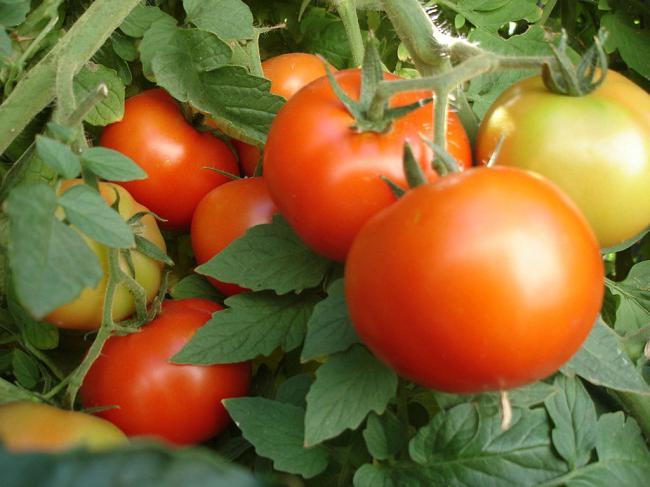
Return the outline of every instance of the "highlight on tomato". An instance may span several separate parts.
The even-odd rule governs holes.
[[[477,163],[487,163],[499,139],[504,137],[495,164],[531,170],[548,177],[569,195],[586,216],[597,236],[601,247],[610,247],[634,237],[650,224],[650,95],[619,73],[609,70],[604,82],[592,92],[583,96],[570,96],[553,93],[546,89],[540,76],[529,78],[516,83],[508,89],[493,103],[481,123],[476,143]]]
[[[95,414],[116,425],[129,436],[153,436],[178,445],[194,444],[209,439],[223,430],[231,421],[222,403],[223,399],[242,396],[247,393],[251,374],[249,362],[206,366],[173,364],[168,360],[181,350],[199,328],[223,307],[206,299],[194,298],[164,302],[160,315],[137,332],[126,336],[113,336],[105,343],[101,354],[91,367],[80,390],[84,408],[109,407]]]
[[[99,259],[105,274],[95,288],[83,290],[78,298],[57,308],[46,316],[44,320],[61,328],[91,330],[98,328],[102,320],[105,292],[108,280],[108,248],[82,234],[82,237]],[[163,264],[132,249],[130,253],[135,273],[134,278],[143,288],[146,294],[147,302],[151,302],[158,292],[162,281]],[[111,183],[100,182],[98,187],[101,195],[110,206],[119,195],[119,214],[126,220],[138,213],[149,212],[147,208],[137,202],[124,187]],[[114,321],[120,321],[131,315],[135,310],[134,298],[123,283],[116,288],[112,309]],[[158,247],[161,251],[166,252],[166,245],[154,217],[146,214],[140,219],[142,236]],[[59,192],[63,193],[71,187],[82,183],[81,179],[62,181]],[[130,267],[124,258],[120,256],[120,267],[126,272],[130,272]]]
[[[210,133],[198,131],[188,123],[176,101],[163,89],[150,89],[126,100],[123,119],[106,127],[101,135],[100,144],[118,151],[133,159],[149,175],[146,179],[121,183],[136,199],[164,220],[161,226],[166,229],[185,230],[189,228],[193,211],[202,197],[215,187],[228,181],[228,177],[211,169],[215,169],[234,174],[239,174],[236,158],[226,143]]]
[[[0,443],[7,449],[13,452],[59,452],[75,448],[84,448],[96,451],[110,448],[129,443],[124,433],[111,423],[95,416],[79,412],[62,410],[46,404],[21,401],[0,405]]]
[[[405,377],[429,388],[456,393],[476,393],[514,388],[547,377],[570,359],[587,337],[599,313],[604,291],[604,269],[595,237],[586,220],[570,199],[548,180],[517,168],[477,168],[451,175],[409,191],[393,205],[376,214],[360,231],[347,257],[345,276],[345,292],[351,318],[361,340],[381,359]]]
[[[253,177],[231,181],[214,189],[203,198],[196,208],[191,225],[191,243],[198,264],[203,264],[223,250],[233,241],[241,236],[252,226],[271,222],[273,215],[277,210],[269,194],[264,179],[260,177]],[[234,284],[224,283],[209,277],[210,282],[223,293],[228,296],[240,293],[246,290]]]
[[[384,177],[403,187],[407,186],[403,169],[403,146],[408,142],[427,179],[432,180],[438,178],[431,166],[432,151],[422,139],[422,135],[433,134],[433,108],[431,102],[394,121],[389,129],[383,132],[361,132],[354,128],[356,121],[334,92],[328,78],[320,78],[302,89],[289,100],[278,113],[270,129],[264,153],[264,175],[272,197],[280,211],[301,238],[315,251],[334,260],[343,261],[355,236],[369,218],[396,200]],[[450,110],[447,129],[448,151],[463,167],[471,167],[471,151],[467,135],[456,114]],[[338,72],[334,78],[349,97],[359,100],[361,72],[356,69]],[[392,107],[405,106],[430,97],[430,93],[410,92],[396,95],[389,101]],[[385,79],[396,80],[397,76],[385,74]]]

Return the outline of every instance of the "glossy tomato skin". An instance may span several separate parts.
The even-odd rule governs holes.
[[[271,85],[270,92],[283,97],[288,100],[296,93],[305,86],[311,82],[321,77],[326,76],[326,72],[323,59],[313,54],[296,52],[298,53],[287,53],[266,59],[262,64],[262,69],[265,77],[271,81]],[[328,66],[333,73],[337,71],[334,67]]]
[[[204,366],[171,364],[168,360],[183,348],[200,326],[210,319],[212,313],[221,309],[216,303],[203,299],[189,299],[164,302],[160,315],[136,333],[126,336],[114,336],[107,341],[99,358],[94,362],[79,391],[85,408],[115,405],[119,407],[98,412],[97,415],[112,422],[130,436],[152,435],[178,445],[194,444],[212,437],[224,429],[230,421],[227,411],[221,403],[222,399],[246,395],[250,380],[250,364],[246,363]]]
[[[0,406],[0,442],[4,447],[13,452],[59,452],[74,448],[86,448],[92,450],[102,450],[128,443],[126,436],[116,426],[109,422],[87,414],[79,412],[62,410],[45,404],[26,402],[14,402]]]
[[[261,158],[261,150],[257,147],[239,140],[233,139],[232,143],[237,153],[239,161],[241,174],[250,177],[254,176],[259,162]]]
[[[202,197],[215,187],[228,181],[227,177],[208,168],[216,168],[226,172],[239,174],[235,156],[226,144],[212,134],[197,131],[186,121],[174,99],[162,89],[151,89],[126,100],[123,120],[106,127],[101,135],[100,144],[118,151],[128,156],[144,169],[148,176],[146,179],[121,183],[136,199],[166,221],[160,225],[167,229],[183,230],[188,229],[194,209]]]
[[[214,189],[203,198],[197,207],[193,217],[191,228],[191,237],[192,247],[198,264],[203,264],[227,247],[234,240],[240,237],[252,226],[271,222],[273,215],[277,210],[269,194],[264,179],[260,177],[255,177],[231,181]],[[210,278],[210,282],[228,297],[246,290],[234,284],[225,283]]]
[[[44,320],[61,328],[85,330],[92,330],[98,328],[102,319],[104,298],[108,277],[108,248],[82,234],[82,237],[99,258],[104,274],[97,286],[93,289],[84,289],[78,298],[58,308],[46,316]],[[161,285],[163,264],[134,250],[131,253],[136,281],[144,288],[148,303],[156,296]],[[126,220],[138,213],[149,210],[134,200],[127,190],[113,183],[99,182],[100,194],[111,206],[116,199],[116,191],[119,196],[119,213]],[[113,306],[113,320],[118,321],[125,319],[135,311],[134,299],[125,285],[119,285],[115,294]],[[154,217],[149,214],[141,218],[142,236],[150,241],[165,253],[166,245]],[[60,193],[64,193],[67,189],[83,181],[76,179],[61,182]],[[126,272],[130,271],[127,261],[120,257],[120,266]]]
[[[405,377],[429,388],[456,393],[473,393],[513,388],[544,378],[555,371],[576,352],[589,333],[598,314],[603,296],[604,272],[596,240],[586,220],[569,199],[551,183],[530,173],[512,168],[475,168],[414,189],[369,221],[356,238],[346,262],[345,293],[352,320],[360,337],[376,355]]]
[[[594,230],[602,247],[609,247],[633,237],[650,224],[650,198],[647,193],[650,186],[650,95],[623,76],[610,70],[603,85],[590,94],[582,97],[563,96],[547,92],[539,76],[522,80],[504,92],[492,105],[481,124],[477,139],[476,153],[478,163],[485,163],[492,153],[499,138],[505,136],[496,164],[517,167],[537,172],[551,179],[571,197],[584,213]]]
[[[382,176],[387,177],[402,187],[407,187],[403,170],[403,144],[408,141],[427,178],[431,181],[437,177],[431,166],[432,153],[421,139],[421,134],[432,134],[433,109],[430,103],[395,121],[386,133],[358,132],[353,128],[354,120],[332,90],[328,78],[321,78],[308,85],[292,97],[279,112],[271,127],[265,148],[264,161],[264,173],[270,192],[280,211],[301,238],[318,253],[335,260],[343,261],[357,232],[370,217],[396,200]],[[449,152],[465,167],[471,166],[471,152],[466,133],[455,114],[449,112]],[[336,80],[351,98],[358,99],[360,86],[360,70],[349,70],[336,73]],[[391,101],[392,106],[406,105],[428,96],[424,93],[408,93],[395,96]],[[385,74],[386,79],[397,79],[392,75]]]

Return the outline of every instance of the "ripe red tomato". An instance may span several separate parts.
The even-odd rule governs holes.
[[[645,91],[623,76],[610,70],[603,84],[590,94],[580,97],[565,96],[548,92],[539,76],[520,81],[504,92],[492,105],[481,124],[477,139],[477,160],[482,164],[489,159],[500,137],[505,137],[496,162],[500,165],[512,166],[535,171],[549,178],[564,190],[584,213],[595,232],[602,247],[610,247],[635,236],[650,225],[650,97]]]
[[[216,188],[206,195],[197,206],[193,218],[191,228],[191,242],[198,264],[203,264],[227,247],[231,242],[244,234],[248,228],[260,224],[271,222],[273,214],[277,211],[269,193],[263,178],[256,177],[237,180],[232,181]],[[236,285],[225,283],[210,278],[211,282],[227,296],[239,293],[246,290]]]
[[[104,298],[108,277],[106,272],[95,288],[83,290],[78,298],[57,308],[45,317],[45,321],[61,328],[85,330],[97,329],[101,323],[104,303]],[[136,280],[144,289],[149,303],[158,293],[162,280],[163,264],[134,250],[131,253]],[[116,190],[119,197],[119,213],[126,220],[138,213],[149,210],[134,200],[126,189],[111,183],[100,182],[99,186],[100,194],[111,206],[116,199]],[[135,304],[132,296],[124,284],[117,288],[113,303],[113,319],[117,321],[125,319],[135,311]],[[155,218],[147,214],[140,221],[142,225],[142,235],[165,252],[166,245],[157,225]],[[108,248],[82,234],[82,237],[99,258],[102,268],[106,271],[108,264]],[[82,182],[80,179],[62,181],[59,192],[64,193],[67,189]],[[121,258],[121,269],[129,271],[127,262]]]
[[[87,448],[91,450],[101,450],[128,443],[126,436],[112,423],[90,415],[79,412],[62,410],[45,404],[26,402],[14,402],[0,406],[0,442],[9,450],[15,452],[57,452],[80,447]]]
[[[525,171],[509,168],[482,168],[454,174],[410,191],[395,204],[379,213],[359,232],[346,261],[345,290],[351,318],[360,337],[376,355],[403,376],[427,387],[455,393],[472,393],[513,388],[544,378],[554,372],[577,351],[587,336],[599,312],[604,290],[604,270],[597,242],[585,218],[565,195],[548,181]]]
[[[201,442],[221,432],[229,424],[229,416],[221,402],[225,398],[242,396],[247,393],[250,380],[250,363],[245,363],[202,366],[172,364],[168,360],[179,351],[211,316],[222,307],[208,300],[195,298],[175,301],[166,301],[159,316],[136,333],[126,336],[114,336],[107,341],[99,358],[95,361],[85,379],[80,391],[84,408],[118,406],[96,413],[101,417],[115,424],[129,436],[153,435],[181,445]]]
[[[302,89],[280,110],[271,127],[265,148],[264,173],[271,195],[281,212],[301,238],[316,251],[335,260],[343,261],[357,232],[370,217],[396,200],[382,176],[387,177],[402,187],[406,187],[403,165],[404,143],[408,141],[427,178],[433,181],[437,176],[431,167],[432,152],[422,140],[421,135],[432,134],[433,112],[432,103],[422,107],[395,121],[386,133],[359,133],[353,127],[354,119],[336,96],[327,78],[321,78]],[[465,167],[471,166],[471,152],[467,136],[457,116],[450,111],[448,126],[448,151]],[[346,93],[358,100],[360,87],[360,70],[349,70],[337,73],[336,79]],[[391,106],[408,105],[429,95],[423,93],[403,93],[392,98]],[[385,79],[398,79],[394,76],[385,74]]]
[[[327,75],[322,59],[315,55],[306,53],[287,53],[267,59],[262,64],[264,76],[271,81],[270,92],[283,97],[288,100],[299,90],[316,79]],[[248,176],[253,176],[261,155],[260,149],[256,147],[234,139],[233,144],[238,152],[242,173]],[[336,68],[330,66],[331,72],[337,72]]]
[[[215,187],[228,181],[228,177],[208,168],[216,168],[226,172],[239,174],[235,156],[225,143],[211,134],[197,131],[186,121],[174,99],[162,89],[151,89],[126,100],[124,119],[106,127],[101,135],[100,144],[119,151],[133,159],[149,175],[146,179],[121,183],[136,199],[166,221],[161,226],[168,229],[183,230],[188,229],[194,209],[202,197]]]

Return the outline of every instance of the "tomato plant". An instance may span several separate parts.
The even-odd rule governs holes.
[[[191,236],[192,246],[198,264],[203,264],[227,247],[234,240],[244,234],[247,229],[255,225],[271,222],[272,215],[277,211],[269,195],[264,179],[258,177],[235,180],[215,188],[202,199],[195,210],[191,227]],[[211,282],[226,295],[230,296],[244,291],[240,286],[221,282],[211,278]]]
[[[184,118],[177,103],[164,90],[152,88],[128,99],[125,104],[124,119],[106,127],[101,135],[100,144],[119,151],[130,157],[144,169],[148,176],[145,180],[132,181],[121,184],[140,202],[166,221],[161,224],[165,229],[182,230],[189,228],[193,211],[202,197],[215,187],[228,181],[228,177],[209,168],[214,168],[237,175],[238,171],[235,157],[225,143],[211,134],[197,131]]]
[[[375,354],[404,376],[428,387],[451,392],[473,393],[517,387],[543,378],[554,372],[577,351],[594,324],[603,298],[603,267],[595,238],[586,221],[568,199],[548,182],[519,170],[500,168],[470,170],[415,189],[375,217],[363,228],[354,242],[347,261],[345,280],[346,296],[352,320],[361,338]]]
[[[81,388],[82,401],[85,407],[118,407],[102,410],[97,415],[113,423],[130,436],[153,435],[177,444],[192,444],[211,438],[225,428],[230,421],[228,414],[221,403],[222,399],[245,395],[250,381],[250,365],[245,363],[204,366],[171,364],[168,360],[182,348],[215,311],[223,308],[208,300],[195,298],[165,302],[159,316],[135,334],[111,337],[90,370]]]
[[[431,134],[433,114],[431,105],[424,106],[395,121],[386,133],[365,132],[360,133],[354,129],[354,119],[337,97],[327,78],[321,78],[297,93],[279,112],[271,127],[264,153],[264,172],[270,192],[280,211],[302,239],[316,251],[335,260],[343,261],[355,235],[370,217],[396,200],[382,176],[406,188],[402,159],[405,141],[410,144],[427,178],[433,181],[437,176],[431,165],[432,154],[421,138],[422,134]],[[448,150],[465,168],[471,165],[470,147],[467,136],[455,114],[450,111],[448,126]],[[336,80],[349,96],[358,99],[360,87],[360,70],[350,70],[337,73]],[[407,93],[393,97],[391,106],[403,106],[427,97],[422,93]],[[387,74],[386,79],[398,79]]]
[[[610,247],[635,236],[650,224],[650,199],[647,195],[650,184],[650,96],[642,89],[618,73],[610,71],[603,84],[591,93],[577,97],[551,93],[545,87],[540,76],[521,80],[504,92],[489,109],[480,127],[476,146],[477,162],[486,163],[500,138],[505,138],[495,162],[500,165],[519,167],[540,173],[558,184],[576,203],[584,213],[592,226],[602,247]]]
[[[46,316],[45,320],[61,328],[88,330],[96,329],[101,323],[104,306],[104,296],[107,284],[108,248],[84,235],[84,239],[98,257],[104,270],[104,275],[98,285],[93,289],[85,288],[78,298],[57,308]],[[135,279],[145,290],[147,302],[151,301],[157,294],[161,284],[163,264],[148,257],[137,251],[130,251]],[[126,220],[138,213],[149,211],[135,200],[126,189],[115,184],[101,182],[98,187],[102,196],[110,205],[119,197],[119,213]],[[119,321],[125,319],[134,312],[135,306],[133,298],[126,286],[121,285],[117,288],[112,310],[114,319]],[[157,246],[164,252],[166,245],[153,216],[147,214],[140,219],[142,236]],[[67,180],[60,185],[61,194],[74,185],[81,184],[81,180]],[[127,261],[122,257],[119,264],[125,271],[129,270]]]
[[[17,452],[57,452],[80,447],[95,450],[111,448],[127,443],[126,436],[118,428],[108,421],[84,413],[72,411],[65,411],[45,404],[28,402],[13,402],[0,406],[0,441],[7,449]]]

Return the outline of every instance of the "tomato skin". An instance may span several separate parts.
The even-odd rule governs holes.
[[[261,158],[261,150],[257,147],[235,139],[232,139],[232,143],[237,153],[240,165],[241,174],[250,177],[254,176],[258,164]]]
[[[126,436],[116,426],[109,422],[87,414],[79,412],[62,410],[45,404],[26,402],[15,402],[0,405],[0,442],[4,447],[13,452],[59,452],[74,448],[84,447],[94,451],[106,449],[128,443]]]
[[[183,230],[188,229],[194,209],[202,197],[215,187],[228,181],[227,177],[207,168],[212,167],[230,173],[239,174],[235,156],[225,143],[211,134],[197,131],[186,121],[174,99],[162,89],[151,89],[126,100],[124,119],[106,127],[101,135],[100,144],[118,151],[133,159],[149,175],[146,179],[121,183],[136,199],[166,221],[160,226],[173,230]]]
[[[259,224],[270,223],[273,215],[277,210],[269,194],[264,179],[260,177],[253,177],[231,181],[214,189],[203,198],[197,207],[193,217],[191,228],[191,237],[192,247],[198,264],[203,264],[227,247],[234,240],[240,237],[251,227]],[[209,278],[210,282],[223,293],[228,296],[247,291],[237,285],[221,282],[215,279]]]
[[[427,178],[433,181],[437,176],[431,167],[432,152],[421,139],[421,134],[432,134],[433,110],[431,103],[416,110],[394,122],[388,132],[380,134],[371,132],[359,133],[352,128],[353,118],[336,96],[326,77],[313,82],[294,95],[279,112],[271,127],[265,148],[264,161],[264,173],[270,192],[280,211],[301,238],[315,251],[334,260],[343,261],[357,232],[371,216],[394,202],[395,198],[386,182],[381,179],[382,175],[403,187],[407,186],[403,170],[403,149],[405,141],[409,142]],[[449,112],[449,152],[465,167],[471,166],[471,154],[468,139],[456,115]],[[360,84],[360,70],[349,70],[336,73],[336,79],[349,96],[358,100]],[[392,106],[410,104],[429,95],[422,93],[402,93],[391,100]],[[398,79],[387,74],[386,79]]]
[[[104,296],[108,278],[108,248],[82,234],[82,237],[98,257],[104,272],[102,279],[94,289],[84,289],[78,298],[58,308],[46,316],[44,320],[60,328],[86,330],[98,329],[102,319]],[[148,303],[156,296],[161,285],[163,264],[152,259],[134,250],[131,254],[135,271],[135,279],[144,288]],[[134,200],[127,190],[113,183],[99,182],[100,195],[111,205],[116,199],[115,190],[119,195],[119,213],[126,220],[137,213],[149,210]],[[113,304],[113,320],[118,321],[125,319],[135,311],[135,304],[132,296],[125,285],[119,285],[116,291]],[[152,242],[165,253],[166,245],[154,217],[146,214],[141,220],[142,226],[142,236]],[[73,186],[81,183],[81,179],[62,181],[60,188],[61,194]],[[130,271],[127,262],[120,257],[120,267],[126,272]]]
[[[296,93],[305,86],[311,82],[327,74],[324,65],[324,60],[313,54],[296,52],[294,53],[287,53],[266,59],[262,64],[262,69],[265,77],[271,81],[271,85],[270,92],[283,97],[288,100]],[[337,72],[336,68],[328,65],[332,72]]]
[[[250,380],[250,363],[203,366],[171,364],[168,360],[189,341],[198,328],[210,319],[212,313],[223,308],[217,304],[204,299],[189,299],[164,302],[160,315],[136,333],[126,336],[114,336],[107,341],[99,358],[94,362],[80,390],[83,405],[87,408],[114,405],[119,407],[98,412],[97,415],[117,425],[129,436],[152,435],[179,445],[193,444],[206,440],[223,430],[231,421],[221,401],[226,398],[246,395]]]
[[[500,136],[505,136],[496,164],[535,171],[551,179],[570,196],[584,213],[594,230],[602,247],[610,247],[635,236],[650,224],[650,198],[647,193],[650,186],[650,96],[642,89],[621,75],[610,70],[604,83],[592,93],[582,97],[573,97],[554,94],[546,90],[540,77],[528,78],[517,83],[504,92],[489,109],[479,129],[476,148],[477,162],[486,163],[493,151]]]
[[[544,378],[555,371],[576,352],[589,333],[600,309],[604,288],[604,270],[596,240],[586,220],[568,198],[551,183],[530,173],[512,168],[475,168],[414,189],[393,205],[378,214],[359,232],[346,262],[345,290],[352,321],[362,341],[380,358],[405,377],[430,388],[457,393],[472,393],[513,388]]]

